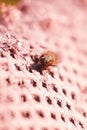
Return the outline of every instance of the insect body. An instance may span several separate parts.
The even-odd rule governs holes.
[[[62,60],[61,59],[60,55],[57,54],[51,51],[47,51],[47,52],[41,55],[42,56],[35,55],[37,56],[33,57],[32,58],[34,62],[34,64],[32,64],[32,67],[30,67],[38,71],[42,74],[42,71],[45,70],[50,70],[50,67],[58,65],[56,64],[58,63]]]
[[[60,57],[57,56],[54,52],[48,51],[47,52],[41,55],[39,61],[43,68],[43,69],[47,69],[51,66],[56,66],[59,61],[60,63]]]

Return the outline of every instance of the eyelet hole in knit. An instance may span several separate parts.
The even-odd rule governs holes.
[[[65,118],[62,114],[61,116],[61,120],[64,122],[65,122]]]
[[[39,110],[40,111],[37,111],[38,116],[42,118],[46,117],[45,116],[43,112]]]
[[[40,101],[41,101],[39,96],[37,95],[33,95],[33,97],[35,101],[40,103]]]
[[[52,100],[48,97],[46,97],[46,100],[49,105],[53,104],[52,103]]]
[[[53,113],[51,113],[51,118],[55,120],[56,120],[56,115]]]
[[[21,113],[22,117],[28,119],[31,117],[30,112],[28,111],[24,111],[22,112]]]
[[[62,91],[65,96],[67,95],[67,92],[63,87]]]
[[[60,107],[62,107],[62,102],[59,100],[57,100],[57,105]]]
[[[27,98],[25,94],[23,94],[19,97],[21,97],[21,101],[23,102],[26,102],[27,100]]]

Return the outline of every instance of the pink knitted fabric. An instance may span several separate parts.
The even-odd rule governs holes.
[[[0,17],[0,130],[87,130],[87,9],[86,11],[87,5],[86,0],[82,1],[82,0],[77,1],[73,0],[23,0],[18,6],[7,9]],[[36,69],[32,66],[35,64],[35,57],[40,55],[49,50],[55,52],[61,55],[62,61],[57,66],[53,67],[49,70],[45,70],[41,73]]]

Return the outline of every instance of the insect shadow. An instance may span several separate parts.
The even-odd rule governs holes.
[[[44,66],[42,64],[38,63],[36,63],[38,64],[34,63],[31,65],[32,69],[33,69],[37,71],[38,71],[41,75],[44,69]]]
[[[35,57],[32,57],[32,59],[34,63],[32,65],[31,63],[30,69],[33,69],[37,71],[41,74],[44,74],[42,73],[44,69],[44,65],[40,63],[39,58]]]

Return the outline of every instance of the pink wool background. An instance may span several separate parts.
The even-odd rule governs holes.
[[[87,130],[87,5],[86,0],[65,0],[23,0],[18,6],[7,9],[0,17],[0,130]],[[34,62],[33,58],[37,55],[39,56],[48,50],[53,51],[60,54],[62,58],[61,63],[47,71],[43,70],[42,74],[35,69],[31,67]]]

